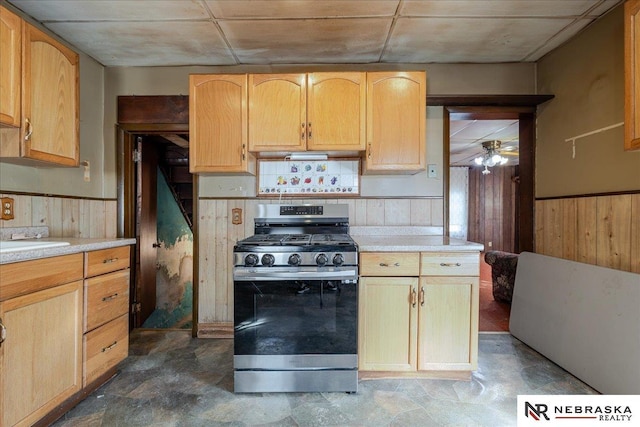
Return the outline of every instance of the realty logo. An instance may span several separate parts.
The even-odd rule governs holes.
[[[547,416],[548,406],[545,404],[533,404],[528,401],[525,401],[524,410],[525,408],[525,417],[529,418],[530,417],[539,422],[543,417],[547,421],[551,419]]]

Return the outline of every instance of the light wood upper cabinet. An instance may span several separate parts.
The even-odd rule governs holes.
[[[640,149],[640,0],[627,0],[625,4],[624,14],[625,28],[625,150],[635,150]]]
[[[425,170],[426,164],[425,148],[426,144],[426,73],[422,71],[413,72],[367,72],[367,144],[363,173],[414,173]]]
[[[79,162],[79,97],[78,82],[79,78],[78,55],[73,51],[26,22],[24,26],[23,53],[24,60],[23,67],[22,100],[24,157],[67,166],[77,166]]]
[[[307,150],[338,151],[361,151],[365,149],[366,137],[366,72],[340,72],[328,73],[313,73],[308,75],[307,102]]]
[[[0,50],[2,57],[0,61],[0,125],[19,127],[21,123],[20,106],[21,92],[21,54],[22,32],[22,19],[5,8],[0,5]]]
[[[21,127],[19,132],[11,129],[2,129],[0,136],[1,141],[0,156],[3,160],[26,164],[44,164],[64,166],[79,166],[79,59],[77,53],[35,27],[23,21],[22,26],[23,30],[22,34]]]
[[[249,150],[254,152],[267,151],[304,151],[306,147],[307,132],[306,107],[306,91],[307,83],[306,74],[249,74]]]
[[[247,99],[247,74],[232,74],[228,75],[190,75],[190,82],[189,125],[190,133],[190,173],[244,173],[255,174],[256,163],[254,156],[248,153],[248,143],[247,134],[248,122]]]
[[[249,76],[249,143],[250,151],[294,152],[299,151],[361,151],[365,148],[366,116],[365,106],[366,92],[366,72],[326,72],[325,73],[277,74],[253,74]]]

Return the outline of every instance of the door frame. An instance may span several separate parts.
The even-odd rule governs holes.
[[[435,96],[427,97],[427,106],[442,106],[444,110],[443,115],[443,183],[444,235],[449,237],[450,139],[450,121],[452,117],[460,119],[482,119],[486,120],[509,119],[519,119],[519,126],[520,152],[519,150],[520,189],[518,202],[520,213],[516,220],[516,241],[514,247],[517,253],[524,251],[533,252],[535,247],[535,143],[536,139],[535,128],[537,106],[553,98],[553,95],[454,95],[452,96]]]
[[[188,96],[118,96],[118,121],[116,125],[117,169],[118,236],[135,238],[136,228],[136,167],[133,155],[137,137],[141,135],[184,134],[189,134],[188,111]],[[198,324],[198,241],[197,220],[193,220],[193,227],[194,244],[193,283],[192,336],[197,336]],[[197,219],[197,213],[198,175],[193,175],[193,217]],[[132,285],[135,286],[135,279],[137,272],[134,267]],[[135,266],[135,250],[132,256],[132,266]]]

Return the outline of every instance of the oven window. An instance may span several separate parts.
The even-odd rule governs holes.
[[[338,281],[243,281],[234,284],[234,343],[236,355],[289,355],[312,354],[357,354],[357,285],[353,283],[343,283]]]

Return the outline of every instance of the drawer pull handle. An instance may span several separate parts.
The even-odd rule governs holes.
[[[417,294],[415,288],[412,288],[411,297],[411,301],[412,307],[416,308],[417,298]]]
[[[106,259],[103,260],[103,264],[113,263],[118,261],[118,260],[117,256],[116,258]]]
[[[116,293],[109,296],[103,297],[102,300],[104,302],[112,300],[118,297],[118,293]]]
[[[111,350],[112,349],[116,346],[118,342],[116,341],[115,341],[110,345],[108,346],[103,348],[102,351],[102,352],[106,352]]]
[[[462,265],[459,263],[440,263],[440,266],[445,267],[459,267]]]
[[[382,267],[389,267],[390,265],[386,263],[380,263],[378,264]],[[394,267],[398,267],[401,265],[397,262],[393,264]]]
[[[420,294],[420,305],[423,306],[424,306],[425,300],[425,292],[424,287],[421,287]]]

